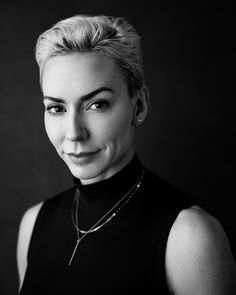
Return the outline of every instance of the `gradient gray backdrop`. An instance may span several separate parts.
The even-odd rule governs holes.
[[[16,295],[18,281],[17,277],[15,252],[18,226],[22,215],[26,208],[67,188],[72,184],[72,178],[67,168],[57,155],[47,138],[44,130],[42,98],[38,82],[38,71],[34,56],[35,41],[39,34],[59,20],[79,13],[94,14],[105,14],[126,17],[134,24],[142,38],[146,82],[150,90],[151,100],[150,110],[147,120],[137,131],[136,146],[140,157],[147,166],[165,179],[171,182],[204,203],[207,209],[220,220],[226,231],[235,254],[235,210],[233,204],[236,190],[235,181],[235,98],[233,94],[233,78],[235,59],[232,42],[235,35],[233,27],[232,8],[225,2],[224,6],[211,5],[206,1],[190,6],[182,5],[178,7],[169,1],[165,7],[145,1],[141,3],[125,1],[105,1],[77,0],[50,4],[32,1],[27,5],[19,1],[5,5],[0,3],[0,134],[1,146],[0,159],[1,167],[0,190],[0,295]]]

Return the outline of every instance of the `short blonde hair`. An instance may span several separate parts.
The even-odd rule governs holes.
[[[46,63],[51,57],[71,54],[75,52],[84,53],[99,53],[112,58],[119,67],[125,78],[127,83],[129,95],[132,97],[143,87],[144,83],[142,64],[142,55],[140,41],[140,37],[132,25],[126,20],[120,17],[114,17],[101,15],[97,16],[81,15],[75,15],[75,16],[59,21],[48,30],[41,34],[37,40],[35,56],[40,70],[40,82],[42,82],[43,69]]]

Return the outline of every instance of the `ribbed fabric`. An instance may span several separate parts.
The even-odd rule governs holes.
[[[75,178],[75,186],[71,189],[45,201],[39,213],[31,239],[28,255],[28,267],[20,295],[75,294],[85,295],[104,294],[134,294],[138,293],[153,294],[169,294],[166,283],[164,262],[167,239],[173,223],[181,210],[196,205],[196,201],[181,191],[157,176],[146,168],[141,186],[130,200],[111,221],[97,231],[86,236],[79,245],[73,261],[69,268],[68,263],[76,243],[77,236],[72,222],[71,211],[76,188],[80,189],[80,203],[78,215],[79,227],[84,230],[88,229],[110,209],[136,183],[144,168],[136,154],[132,161],[123,169],[109,179],[91,185],[81,185],[79,180]]]

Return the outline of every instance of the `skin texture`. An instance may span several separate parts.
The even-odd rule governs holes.
[[[134,123],[137,113],[137,106],[140,105],[140,100],[144,101],[139,92],[139,97],[130,98],[128,94],[126,82],[123,77],[121,72],[118,67],[110,58],[96,54],[80,54],[76,53],[70,55],[54,57],[46,64],[43,75],[42,89],[44,94],[45,114],[45,126],[48,137],[60,156],[67,165],[74,176],[80,179],[82,183],[86,184],[102,180],[111,176],[126,165],[132,158],[134,151],[133,145],[134,127]],[[72,153],[78,155],[85,152],[96,152],[96,154],[88,157],[77,157],[70,155]],[[146,112],[144,112],[138,116],[143,120]],[[54,102],[55,98],[61,100],[61,102]]]

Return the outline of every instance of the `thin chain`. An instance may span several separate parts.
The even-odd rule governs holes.
[[[140,186],[141,184],[144,172],[144,169],[139,179],[121,199],[107,212],[88,230],[87,231],[79,229],[78,224],[78,217],[79,197],[79,190],[76,191],[75,200],[75,217],[74,219],[73,209],[72,212],[72,220],[75,227],[80,233],[85,234],[91,233],[96,231],[102,227],[114,217],[121,209],[121,208],[125,206],[136,192]],[[125,201],[110,217],[99,226],[96,226],[111,212],[130,194],[133,189],[135,189],[134,190],[130,196]]]
[[[69,262],[69,266],[70,266],[78,246],[82,239],[88,234],[94,232],[98,230],[105,225],[113,218],[117,215],[117,214],[130,200],[139,188],[141,184],[145,170],[143,169],[142,173],[138,180],[122,198],[107,212],[88,230],[87,231],[79,229],[78,224],[78,217],[79,197],[80,193],[78,189],[77,188],[72,209],[72,221],[77,233],[77,240],[76,245],[72,254],[71,258]],[[98,225],[101,221],[113,211],[120,204],[122,205],[121,206],[117,208],[115,212],[100,225]],[[85,235],[81,236],[80,238],[80,233]],[[75,206],[75,214],[73,213],[74,209]],[[127,195],[129,197],[126,199]],[[124,201],[123,203],[121,202]]]

